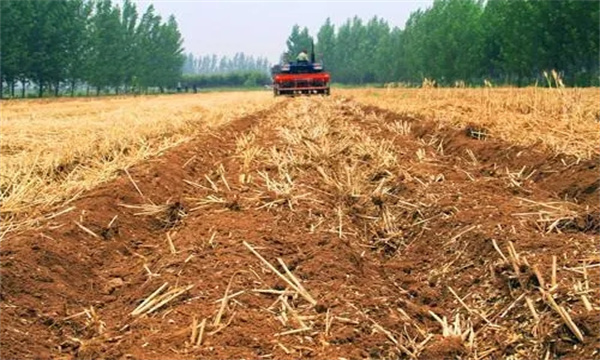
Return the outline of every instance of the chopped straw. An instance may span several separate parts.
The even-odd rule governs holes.
[[[185,292],[193,288],[193,284],[185,287],[172,289],[162,295],[158,295],[167,287],[168,283],[166,282],[161,286],[140,304],[137,308],[132,311],[131,316],[138,316],[143,314],[148,315],[155,311]]]
[[[318,302],[305,290],[300,288],[295,284],[294,280],[291,280],[282,274],[272,265],[265,259],[250,245],[245,241],[243,241],[243,244],[271,270],[304,298],[312,305],[315,306]],[[292,278],[296,281],[298,279]]]
[[[229,298],[228,294],[231,287],[233,281],[235,277],[240,271],[236,271],[231,277],[225,290],[225,294],[221,300],[221,305],[217,314],[213,322],[213,326],[217,326],[220,324],[221,318],[224,312],[228,302]]]
[[[171,237],[169,232],[168,231],[166,235],[167,239],[167,240],[171,254],[176,254],[177,252],[177,251],[174,245]]]
[[[567,311],[559,305],[556,302],[550,293],[543,291],[543,294],[547,302],[559,315],[570,330],[577,338],[580,342],[584,341],[583,335],[580,330],[577,326],[573,321]]]
[[[74,221],[75,224],[81,229],[85,232],[92,236],[96,238],[100,238],[101,237],[88,228],[79,223],[80,222]]]
[[[201,346],[202,344],[204,334],[206,323],[206,318],[204,318],[201,323],[200,326],[200,331],[197,339],[196,346]]]

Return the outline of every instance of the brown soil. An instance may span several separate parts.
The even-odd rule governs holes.
[[[489,137],[477,139],[469,129],[451,129],[425,119],[414,119],[334,98],[291,99],[282,106],[245,117],[136,167],[119,177],[65,206],[76,208],[26,232],[7,236],[0,251],[1,359],[284,359],[379,358],[460,359],[541,358],[590,359],[599,356],[600,257],[597,252],[599,159],[584,161],[544,153],[534,148],[517,148]],[[261,191],[266,185],[261,176],[277,177],[278,169],[273,165],[254,161],[248,169],[236,149],[236,140],[245,134],[255,134],[255,143],[265,149],[287,149],[282,133],[288,110],[307,116],[329,109],[373,141],[389,141],[398,163],[391,173],[376,170],[366,175],[365,186],[372,190],[384,179],[388,192],[356,197],[340,195],[318,175],[317,167],[335,171],[335,158],[312,159],[294,170],[294,182],[311,196],[282,195],[276,191]],[[318,304],[314,306],[297,293],[282,296],[253,290],[293,290],[269,269],[243,244],[244,240],[283,273],[276,258],[281,258]],[[166,282],[169,289],[194,286],[146,316],[131,316],[135,308]],[[566,310],[584,337],[582,342],[543,297],[546,291]],[[192,322],[207,319],[201,346],[190,342]],[[411,134],[398,135],[384,129],[395,120],[411,122]],[[551,287],[552,257],[558,258],[557,286]],[[220,321],[216,324],[224,294],[238,294],[226,302]],[[327,136],[341,141],[345,128],[341,126]],[[241,182],[240,174],[253,175],[254,183]],[[366,170],[374,160],[366,154],[362,160]],[[288,335],[284,332],[302,328],[302,322],[309,329]],[[416,153],[422,148],[426,158],[420,162]],[[509,256],[512,243],[519,258]],[[530,299],[536,319],[524,299]],[[592,305],[587,311],[583,295]]]

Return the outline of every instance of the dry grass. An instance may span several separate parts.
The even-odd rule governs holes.
[[[194,95],[138,97],[121,97],[98,99],[34,100],[2,102],[0,162],[0,193],[2,224],[2,233],[16,225],[15,220],[33,219],[57,204],[70,200],[81,192],[113,178],[120,169],[124,169],[140,161],[159,154],[167,149],[185,141],[199,133],[224,124],[236,118],[252,113],[273,103],[272,97],[267,92],[246,92],[242,93],[217,93]]]
[[[584,89],[546,88],[514,88],[448,89],[425,87],[421,89],[388,88],[384,89],[337,90],[336,93],[355,98],[359,102],[414,117],[434,120],[459,126],[474,125],[489,131],[489,136],[499,138],[513,144],[525,146],[540,144],[553,152],[571,155],[586,159],[600,153],[598,145],[600,130],[600,110],[598,106],[600,95],[598,89],[588,88]]]

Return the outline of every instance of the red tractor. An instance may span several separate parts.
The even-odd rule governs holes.
[[[277,65],[272,68],[273,90],[275,96],[284,95],[288,95],[292,96],[300,94],[319,94],[330,95],[330,74],[324,71],[322,64],[315,62],[314,52],[314,48],[312,49],[310,61],[299,61],[291,62],[281,65]]]

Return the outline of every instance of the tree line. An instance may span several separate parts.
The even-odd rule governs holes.
[[[575,0],[547,1],[531,0],[436,0],[431,7],[411,14],[403,29],[392,27],[383,19],[375,17],[365,23],[356,16],[336,28],[328,18],[320,28],[315,38],[316,55],[331,73],[333,81],[351,84],[397,82],[420,83],[425,78],[434,79],[442,85],[451,85],[458,81],[480,85],[486,79],[496,83],[526,85],[542,79],[542,73],[553,69],[561,73],[564,83],[568,85],[582,86],[599,85],[599,2]],[[294,25],[287,41],[287,48],[282,60],[292,59],[303,49],[310,50],[311,38],[308,29]]]
[[[181,79],[180,84],[180,90],[187,92],[191,91],[196,92],[200,88],[216,88],[220,87],[237,88],[247,88],[260,87],[266,85],[271,84],[271,78],[269,74],[263,71],[228,71],[230,72],[203,74],[184,74]]]
[[[565,84],[580,86],[599,85],[599,2],[572,0],[551,1],[525,0],[435,0],[430,8],[413,12],[403,28],[393,27],[381,18],[375,17],[365,22],[356,16],[338,27],[326,20],[315,36],[317,59],[322,60],[335,82],[355,84],[396,82],[419,83],[425,78],[434,79],[442,85],[451,85],[458,80],[480,85],[486,79],[496,83],[526,85],[542,79],[540,74],[553,69],[559,71]],[[0,94],[7,92],[14,97],[16,86],[24,97],[28,88],[35,87],[39,96],[49,93],[57,95],[83,87],[98,94],[107,91],[117,93],[146,91],[150,88],[225,86],[254,86],[268,83],[268,60],[239,53],[231,58],[208,55],[198,57],[183,53],[183,40],[174,16],[163,21],[150,4],[141,14],[132,0],[123,0],[113,4],[110,0],[1,0],[0,5],[0,79]],[[293,59],[303,48],[310,51],[312,38],[307,28],[294,25],[281,60]]]
[[[92,87],[98,95],[102,91],[126,92],[145,91],[151,87],[164,88],[174,86],[179,79],[184,61],[181,35],[173,15],[164,21],[150,5],[141,15],[132,0],[125,0],[114,4],[109,0],[2,0],[0,4],[0,30],[2,37],[0,53],[1,73],[1,84],[7,84],[10,96],[15,96],[15,85],[20,84],[22,96],[26,96],[26,87],[32,84],[36,85],[39,97],[48,91],[58,95],[61,90],[74,93],[77,86],[81,84]]]
[[[234,72],[259,72],[268,73],[270,68],[270,64],[267,58],[261,57],[256,57],[239,52],[232,57],[225,56],[219,57],[215,54],[211,55],[195,56],[191,53],[187,54],[183,68],[183,74],[199,74],[203,75],[210,74],[222,74]]]
[[[191,90],[197,92],[197,88],[232,87],[256,87],[270,84],[271,80],[269,74],[270,64],[267,58],[250,56],[238,51],[233,57],[212,55],[195,56],[191,53],[187,54],[183,67],[183,76],[180,84],[186,92]]]

